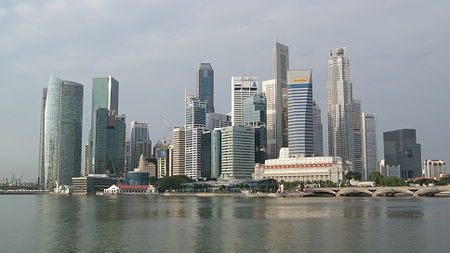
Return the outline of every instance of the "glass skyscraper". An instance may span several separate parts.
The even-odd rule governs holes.
[[[147,158],[150,158],[152,153],[152,144],[149,137],[149,127],[147,121],[140,121],[136,120],[131,122],[131,127],[130,150],[130,155],[129,160],[130,158],[128,170],[132,170],[138,167],[139,163],[140,156],[143,155]]]
[[[267,152],[266,154],[267,144],[266,113],[266,98],[264,93],[259,93],[244,100],[244,116],[243,118],[244,122],[244,126],[253,128],[255,132],[255,163],[264,163],[267,158]]]
[[[422,176],[421,145],[416,142],[416,129],[400,129],[402,130],[397,130],[383,133],[384,147],[384,157],[386,166],[395,166],[400,165],[401,178],[413,178]]]
[[[215,111],[214,106],[214,71],[210,63],[201,63],[199,67],[196,72],[196,90],[197,96],[201,101],[205,101],[207,103],[206,112],[210,113]]]
[[[303,70],[288,70],[288,129],[289,153],[294,155],[313,156],[314,154],[314,123],[313,100],[312,77],[312,70],[308,69]]]
[[[92,120],[89,138],[90,151],[89,162],[89,173],[93,173],[100,174],[109,172],[117,174],[124,170],[125,162],[125,142],[126,128],[125,115],[118,115],[119,82],[109,75],[108,77],[101,77],[93,78],[92,97]]]
[[[62,80],[51,74],[47,91],[44,90],[43,103],[42,108],[44,111],[41,117],[41,150],[39,181],[41,188],[50,189],[54,188],[57,184],[62,185],[71,185],[71,177],[79,177],[81,173],[82,128],[83,114],[83,85],[75,82]]]

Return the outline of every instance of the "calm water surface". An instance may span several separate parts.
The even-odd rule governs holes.
[[[173,198],[68,196],[0,195],[0,252],[450,252],[450,199],[434,198],[319,198],[285,199],[224,197],[195,197]]]

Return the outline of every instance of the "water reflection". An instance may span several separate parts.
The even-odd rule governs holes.
[[[373,198],[327,198],[283,199],[219,197],[175,197],[171,198],[161,197],[78,197],[50,196],[34,196],[37,201],[31,203],[36,210],[34,214],[34,243],[31,251],[50,252],[239,252],[337,252],[360,251],[376,252],[387,251],[423,251],[440,244],[442,251],[446,248],[445,241],[437,240],[435,234],[445,234],[450,222],[449,199]]]

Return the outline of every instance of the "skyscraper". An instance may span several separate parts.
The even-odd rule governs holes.
[[[125,138],[126,130],[125,115],[118,115],[119,82],[110,76],[105,77],[99,77],[93,78],[92,95],[92,123],[89,137],[90,151],[89,163],[90,165],[89,173],[118,173],[124,170],[125,166]]]
[[[328,109],[328,128],[329,156],[339,156],[345,161],[349,161],[353,162],[354,158],[353,122],[352,105],[353,101],[352,88],[352,84],[350,81],[350,71],[349,66],[348,53],[346,48],[337,48],[330,51],[328,62],[328,82],[327,87]]]
[[[219,177],[221,173],[221,128],[217,128],[211,131],[211,178],[219,178]]]
[[[288,128],[289,152],[294,155],[313,156],[314,154],[314,122],[313,99],[312,76],[312,69],[305,69],[303,70],[288,70]]]
[[[353,100],[352,107],[352,115],[353,115],[352,119],[353,125],[353,142],[354,140],[353,148],[354,152],[353,161],[353,171],[358,172],[364,175],[363,169],[363,165],[362,140],[362,119],[361,115],[362,111],[361,106],[361,101],[359,100]]]
[[[214,71],[210,63],[201,63],[199,68],[196,71],[196,96],[202,101],[208,102],[207,103],[206,113],[210,113],[215,111],[214,106]]]
[[[186,96],[185,99],[185,168],[185,175],[192,179],[196,179],[201,178],[202,164],[201,136],[205,130],[206,110],[206,102],[202,101],[194,96]]]
[[[149,137],[149,131],[148,122],[144,121],[135,120],[131,122],[130,150],[129,165],[128,170],[132,170],[138,167],[140,157],[142,154],[147,158],[151,157],[152,153],[152,144]]]
[[[237,77],[233,76],[231,80],[231,92],[232,102],[231,100],[232,108],[232,125],[235,126],[240,125],[244,125],[243,118],[243,109],[244,111],[243,105],[245,99],[258,93],[258,85],[256,77],[242,76]]]
[[[323,149],[323,125],[321,119],[321,110],[318,102],[317,101],[313,101],[313,105],[314,131],[314,139],[313,137],[314,143],[314,156],[324,156]]]
[[[266,136],[267,132],[266,125],[266,99],[264,93],[259,93],[244,100],[244,116],[243,118],[244,122],[244,126],[249,127],[254,129],[255,135],[255,163],[264,163],[267,158],[266,150],[267,148],[267,140]]]
[[[254,171],[255,159],[254,129],[242,126],[229,126],[221,129],[221,178],[225,180],[246,180],[250,179]]]
[[[231,118],[229,115],[217,113],[206,113],[206,129],[208,130],[212,130],[216,128],[219,128],[232,125],[231,124]]]
[[[41,109],[40,130],[40,135],[39,156],[38,177],[38,184],[41,190],[43,188],[45,184],[45,154],[44,150],[45,136],[44,134],[45,130],[45,111],[47,96],[47,88],[43,88],[41,103]]]
[[[269,80],[263,81],[263,91],[266,97],[266,111],[267,143],[267,155],[269,159],[277,158],[283,143],[283,135],[282,126],[283,116],[282,103],[281,88],[279,88],[277,84],[276,79]]]
[[[44,90],[45,101],[43,107],[45,110],[42,118],[44,122],[40,125],[45,129],[41,130],[41,147],[41,151],[44,167],[44,171],[39,173],[41,188],[48,189],[54,188],[56,184],[63,185],[71,185],[71,177],[79,177],[81,173],[82,127],[83,113],[83,85],[75,82],[62,80],[51,74],[46,95]]]
[[[281,94],[281,96],[276,98],[281,98],[281,103],[276,103],[276,110],[282,112],[282,146],[287,148],[288,144],[288,106],[287,83],[288,81],[287,72],[289,69],[289,48],[285,45],[282,44],[277,41],[272,51],[272,78],[276,80],[277,93]],[[281,105],[282,108],[277,108]],[[279,150],[277,150],[278,155]]]
[[[173,175],[185,175],[185,131],[184,127],[178,127],[173,129],[173,161],[172,168]]]
[[[376,120],[375,115],[369,114],[363,112],[359,115],[361,115],[361,142],[362,164],[362,179],[366,181],[369,177],[370,173],[377,170],[377,145],[376,138],[377,140],[376,133]]]
[[[403,129],[399,130],[385,132],[383,134],[384,146],[384,150],[385,166],[396,166],[400,165],[400,176],[405,179],[410,178],[420,177],[422,175],[421,162],[421,145],[416,142],[416,129]]]

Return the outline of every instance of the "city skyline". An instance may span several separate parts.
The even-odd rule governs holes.
[[[168,38],[151,41],[152,34],[158,35],[160,31],[149,29],[140,39],[132,36],[106,46],[102,43],[85,44],[74,38],[82,34],[89,35],[89,28],[86,32],[74,25],[68,27],[75,28],[75,37],[61,38],[54,52],[42,57],[50,51],[42,43],[52,38],[48,35],[57,29],[57,23],[63,24],[61,15],[52,16],[33,24],[26,17],[26,13],[58,11],[63,13],[73,6],[76,14],[82,4],[62,4],[54,6],[31,3],[12,4],[2,7],[0,18],[14,24],[13,16],[17,18],[17,24],[27,24],[35,28],[49,24],[49,30],[38,33],[33,42],[35,46],[27,43],[26,28],[20,26],[14,31],[5,28],[4,32],[11,35],[11,40],[17,39],[22,42],[15,46],[10,40],[0,48],[8,61],[1,71],[3,92],[0,99],[3,108],[10,108],[17,100],[24,101],[22,105],[5,112],[5,118],[17,123],[3,126],[1,137],[4,141],[0,147],[1,152],[7,154],[0,164],[0,176],[9,176],[13,173],[31,181],[35,181],[38,156],[40,95],[50,73],[85,84],[83,134],[83,144],[87,141],[90,118],[91,79],[96,76],[114,75],[121,82],[120,93],[121,112],[127,114],[127,129],[132,120],[148,120],[152,141],[160,140],[167,130],[157,115],[163,113],[173,126],[183,126],[183,94],[185,88],[194,91],[195,79],[192,74],[200,62],[209,62],[215,67],[215,112],[228,113],[230,108],[229,79],[233,75],[250,74],[257,76],[260,82],[271,79],[271,49],[278,35],[280,42],[289,46],[291,66],[295,68],[312,68],[314,72],[314,94],[322,108],[322,122],[326,126],[326,102],[325,97],[327,52],[333,48],[346,46],[350,50],[351,70],[351,82],[355,85],[354,96],[363,101],[363,111],[377,113],[378,158],[382,157],[380,138],[383,132],[406,128],[417,129],[418,142],[422,144],[422,159],[450,160],[445,148],[450,138],[444,127],[448,124],[448,117],[435,117],[426,122],[417,119],[416,115],[445,114],[448,104],[443,94],[448,94],[447,82],[444,67],[449,60],[434,52],[444,52],[445,36],[439,29],[426,29],[441,21],[438,14],[443,9],[431,6],[424,7],[419,3],[399,2],[394,4],[373,3],[369,6],[379,11],[380,17],[365,20],[342,35],[333,32],[334,38],[324,35],[331,30],[322,23],[315,25],[308,22],[306,29],[323,29],[316,38],[308,42],[300,36],[294,36],[280,25],[298,21],[291,19],[294,12],[285,7],[267,6],[261,10],[273,9],[275,24],[269,27],[267,34],[257,35],[258,28],[269,23],[261,17],[257,18],[258,24],[240,19],[217,29],[221,34],[210,31],[213,35],[211,46],[202,51],[191,39],[182,45],[176,40],[164,46],[160,44]],[[388,43],[377,40],[374,36],[360,30],[363,25],[376,29],[380,25],[386,24],[381,17],[392,17],[391,4],[402,19],[384,31],[379,31],[377,37],[395,36],[396,40]],[[414,10],[430,15],[430,19],[422,22],[420,31],[401,30],[415,20],[410,12],[400,8],[407,5]],[[249,33],[256,36],[260,42],[254,45],[244,41],[219,43],[223,35]],[[366,9],[361,4],[353,3],[356,7],[344,11],[343,23],[347,25],[359,17],[356,10]],[[87,16],[91,17],[104,7],[100,6],[83,6],[88,9]],[[98,22],[108,27],[113,26],[112,21],[103,15]],[[126,41],[130,46],[112,55],[113,49]],[[193,29],[179,35],[179,39],[197,34],[197,30]],[[316,14],[320,4],[309,4],[304,7]],[[222,4],[211,4],[205,8],[217,13]],[[113,14],[122,9],[117,3],[107,8]],[[30,154],[30,161],[21,161],[15,154]],[[124,29],[134,23],[126,23],[121,27],[114,27],[124,33]],[[408,39],[429,37],[426,43]],[[180,46],[171,53],[163,49],[171,46]],[[154,46],[160,53],[144,53]],[[432,89],[426,90],[421,89],[423,83],[428,83]],[[213,23],[218,25],[223,18],[220,14]],[[299,8],[299,4],[290,2],[289,8]],[[154,43],[144,47],[138,40],[143,38],[145,43]],[[30,144],[27,148],[21,145],[26,139]],[[106,61],[93,60],[106,55]],[[162,24],[167,24],[171,29],[169,20],[163,20]],[[143,19],[143,14],[138,13],[136,19]],[[174,103],[163,105],[170,98]],[[72,43],[60,43],[73,38]],[[414,102],[420,99],[424,102],[419,105]],[[331,22],[324,15],[323,22]],[[183,54],[183,60],[177,59],[179,54]],[[157,84],[165,88],[156,90]],[[161,56],[168,58],[159,62]],[[31,131],[24,126],[33,126]],[[96,36],[97,42],[104,40]],[[17,49],[23,49],[24,53],[19,53]],[[188,53],[183,51],[187,49],[193,49]],[[226,8],[225,14],[232,13]],[[359,32],[367,36],[357,36]],[[328,139],[324,133],[324,143]],[[173,74],[167,78],[168,72]]]

